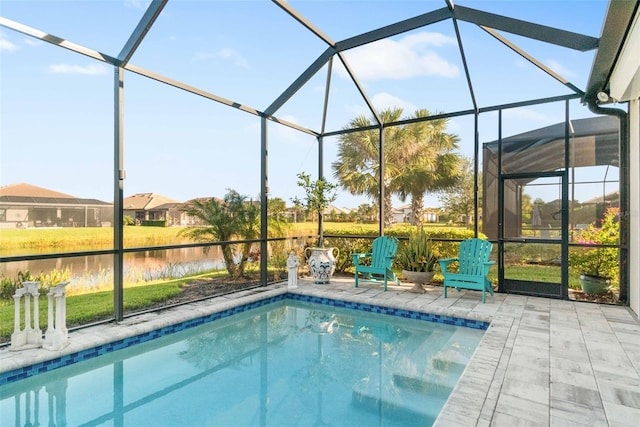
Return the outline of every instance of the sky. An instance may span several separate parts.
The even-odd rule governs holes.
[[[0,186],[24,182],[80,197],[112,202],[114,165],[114,67],[0,26]],[[131,59],[130,64],[263,112],[325,51],[327,45],[270,1],[188,1],[170,0]],[[257,200],[260,190],[260,118],[128,71],[124,78],[124,195],[151,192],[182,202],[197,197],[221,197],[230,189]],[[401,107],[407,117],[420,108],[446,113],[473,109],[471,97],[450,19],[348,51],[343,54],[375,108]],[[116,58],[150,2],[135,0],[82,1],[33,1],[1,0],[0,16]],[[570,93],[567,87],[546,75],[472,23],[458,22],[477,103],[482,107]],[[371,117],[365,102],[337,57],[329,76],[326,65],[275,113],[276,117],[319,132],[322,128],[326,82],[330,79],[325,131],[340,130],[359,114]],[[335,1],[292,1],[288,3],[334,41],[340,40],[446,6],[445,1]],[[607,1],[469,1],[454,4],[599,37],[607,5]],[[316,139],[271,121],[268,125],[268,195],[288,201],[303,193],[296,185],[298,172],[316,173],[319,164]],[[585,88],[593,60],[593,52],[579,52],[504,33],[505,37],[581,89]],[[564,103],[505,110],[503,137],[564,121]],[[473,156],[473,116],[450,118],[447,131],[460,136],[459,154]],[[484,113],[479,120],[480,142],[497,140],[497,113]],[[337,137],[325,138],[323,172],[333,182],[331,163],[337,159]],[[372,201],[341,191],[334,205],[353,207]],[[577,101],[571,101],[571,118],[591,117],[591,113]],[[427,206],[434,207],[440,203],[435,195],[427,195]],[[577,198],[588,199],[594,195],[585,193]]]

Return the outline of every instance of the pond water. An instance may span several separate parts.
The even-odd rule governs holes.
[[[207,251],[203,248],[186,248],[163,250],[152,250],[125,254],[123,274],[126,282],[136,282],[170,278],[178,278],[207,271],[223,269],[225,267],[220,247],[212,247]],[[77,286],[93,287],[106,283],[113,283],[113,255],[94,255],[88,256],[32,260],[0,263],[0,276],[13,278],[17,277],[19,272],[30,272],[32,276],[42,273],[49,274],[53,271],[68,272],[72,287]]]

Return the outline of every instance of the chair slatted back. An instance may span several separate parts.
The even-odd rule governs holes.
[[[372,267],[381,268],[381,269],[390,268],[397,251],[397,241],[395,238],[387,236],[382,236],[377,238],[373,242],[371,264]]]
[[[491,255],[492,243],[486,240],[474,238],[462,241],[460,245],[459,256],[459,273],[469,275],[482,276],[488,274],[485,270],[486,266],[484,263],[488,261]]]

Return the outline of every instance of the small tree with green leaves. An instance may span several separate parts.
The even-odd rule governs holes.
[[[323,247],[323,212],[337,197],[337,189],[338,185],[330,182],[322,177],[314,181],[308,174],[302,172],[297,175],[298,178],[297,185],[304,190],[305,196],[303,200],[296,197],[292,199],[293,203],[297,206],[303,206],[310,212],[315,212],[318,216],[319,247]]]

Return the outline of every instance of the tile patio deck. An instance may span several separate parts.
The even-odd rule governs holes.
[[[390,286],[386,293],[379,285],[363,283],[354,289],[352,279],[334,278],[330,285],[317,285],[302,279],[294,292],[340,300],[360,302],[491,322],[490,326],[435,423],[439,426],[579,426],[640,426],[640,324],[626,307],[622,307],[503,294],[487,297],[486,305],[481,303],[480,293],[474,291],[450,292],[447,299],[443,299],[441,286],[428,286],[425,294],[410,293],[409,286]],[[75,331],[70,334],[71,344],[60,353],[40,349],[11,352],[6,347],[0,350],[0,373],[34,364],[50,358],[74,352],[250,302],[287,292],[283,284],[262,288],[260,292],[248,291],[129,318],[118,324],[107,324]]]

